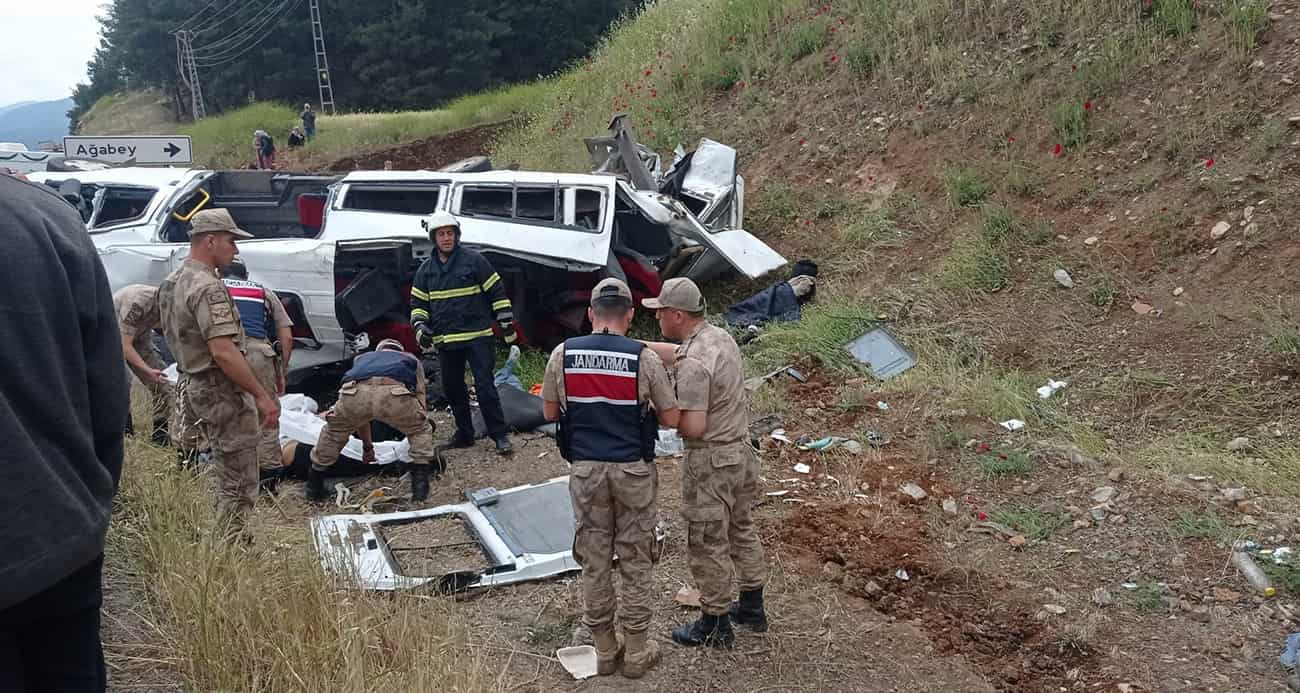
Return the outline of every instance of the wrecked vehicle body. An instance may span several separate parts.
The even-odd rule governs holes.
[[[419,510],[379,514],[351,514],[319,516],[311,519],[312,536],[324,569],[361,589],[389,591],[427,587],[446,592],[496,586],[541,579],[581,570],[572,555],[574,525],[567,477],[556,477],[547,481],[503,490],[488,488],[467,493],[467,502]],[[443,524],[436,543],[407,546],[395,539],[398,530],[420,524]]]
[[[408,323],[410,285],[416,271],[434,248],[420,222],[431,211],[446,210],[461,220],[463,244],[484,253],[502,277],[524,342],[547,347],[583,330],[590,288],[607,275],[627,280],[637,299],[658,294],[663,279],[685,276],[702,283],[733,269],[752,279],[785,265],[785,258],[741,228],[744,180],[735,173],[735,150],[705,139],[693,154],[679,156],[667,174],[653,173],[637,157],[634,177],[621,173],[612,156],[619,151],[642,151],[617,117],[609,148],[587,144],[603,173],[585,174],[501,170],[407,171],[357,171],[340,177],[265,171],[210,171],[195,169],[120,168],[101,171],[39,174],[32,179],[54,187],[83,214],[114,289],[133,283],[157,285],[188,255],[188,219],[201,208],[228,208],[238,224],[257,238],[239,243],[250,277],[277,292],[294,322],[295,347],[289,369],[290,385],[300,383],[322,366],[336,366],[370,344],[391,337],[418,351]]]

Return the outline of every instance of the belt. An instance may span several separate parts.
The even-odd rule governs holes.
[[[697,440],[684,440],[686,449],[706,449],[717,448],[746,443],[742,440],[724,442]]]

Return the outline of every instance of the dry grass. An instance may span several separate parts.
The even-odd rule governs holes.
[[[256,543],[251,549],[231,548],[216,540],[210,474],[178,472],[170,452],[135,438],[128,440],[128,457],[109,541],[109,558],[134,576],[133,585],[144,597],[133,609],[140,619],[153,625],[159,649],[170,657],[158,661],[193,691],[478,691],[492,688],[483,659],[468,649],[465,633],[449,618],[449,606],[442,598],[407,594],[388,596],[360,593],[332,581],[320,568],[304,525],[278,526],[255,522]]]

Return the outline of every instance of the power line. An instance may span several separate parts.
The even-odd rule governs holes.
[[[255,33],[249,34],[250,42],[246,42],[241,46],[234,46],[222,52],[215,54],[198,53],[197,58],[198,64],[203,67],[214,67],[228,63],[239,58],[254,48],[275,32],[279,20],[290,13],[301,4],[301,0],[285,0],[279,9],[285,11],[270,15],[259,26],[256,31],[269,27],[261,36]]]
[[[290,0],[280,0],[277,6],[277,0],[269,0],[255,15],[236,30],[225,37],[205,44],[195,49],[196,56],[203,58],[218,58],[225,57],[230,52],[241,48],[251,40],[257,38],[257,33],[274,17],[285,8]]]
[[[189,28],[190,24],[196,20],[201,14],[222,0],[211,0],[209,2],[188,18],[181,23],[177,28],[177,31]]]
[[[240,3],[236,0],[230,0],[227,4],[204,22],[190,30],[193,35],[198,36],[211,31],[217,28],[227,19],[233,18],[238,15],[241,8]]]

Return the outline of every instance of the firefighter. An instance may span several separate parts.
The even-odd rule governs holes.
[[[500,276],[479,252],[460,246],[461,231],[459,221],[448,212],[438,210],[422,221],[437,248],[418,270],[411,290],[411,320],[420,348],[437,352],[445,395],[452,408],[456,429],[446,446],[459,448],[472,447],[475,438],[465,377],[466,365],[472,371],[479,404],[489,436],[494,440],[498,454],[506,455],[512,452],[505,419],[494,383],[493,370],[495,360],[493,321],[499,327],[506,343],[513,344],[516,340],[511,301],[507,298]]]

